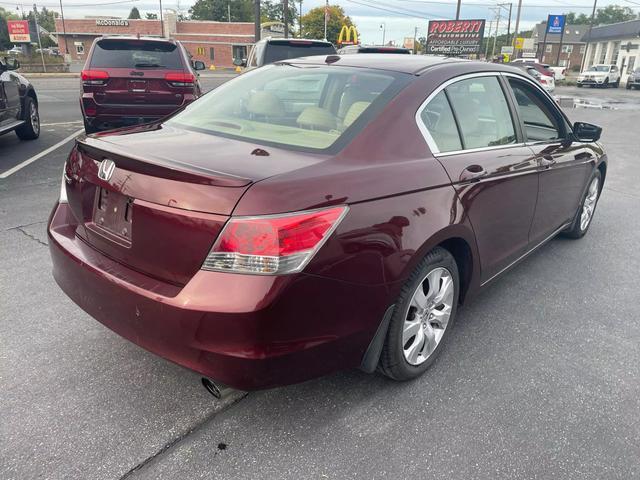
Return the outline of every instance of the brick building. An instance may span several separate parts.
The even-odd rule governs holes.
[[[247,58],[250,49],[254,42],[254,23],[199,21],[178,21],[175,14],[166,12],[163,24],[158,20],[129,20],[103,17],[79,19],[65,19],[64,29],[60,18],[56,18],[56,31],[60,53],[68,53],[75,62],[85,60],[94,39],[107,34],[153,36],[162,37],[164,28],[164,36],[180,41],[191,54],[194,60],[201,60],[207,65],[226,67],[233,66],[233,58]]]
[[[586,42],[582,39],[588,29],[588,25],[566,25],[564,34],[562,40],[562,47],[560,43],[561,34],[548,34],[544,43],[545,37],[546,21],[536,25],[534,29],[533,34],[536,56],[543,63],[571,68],[575,69],[579,69],[586,49]],[[558,62],[558,52],[560,49],[560,56]]]

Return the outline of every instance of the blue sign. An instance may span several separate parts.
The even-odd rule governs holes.
[[[547,23],[547,33],[554,34],[561,34],[564,28],[565,22],[565,15],[549,15]]]

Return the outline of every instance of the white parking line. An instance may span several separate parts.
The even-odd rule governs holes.
[[[61,122],[53,123],[45,123],[41,124],[41,127],[46,127],[64,125],[72,125],[82,123],[84,122],[82,120],[78,120],[76,121]]]
[[[70,135],[64,139],[43,151],[0,174],[0,179],[4,179],[43,157],[73,139],[85,130],[82,128]]]

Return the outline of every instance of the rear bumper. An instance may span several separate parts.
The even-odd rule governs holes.
[[[169,360],[238,389],[251,390],[295,383],[335,371],[358,366],[384,314],[388,296],[386,287],[358,286],[320,277],[300,274],[280,277],[244,275],[199,271],[184,288],[175,287],[134,271],[102,255],[76,236],[73,216],[67,204],[54,208],[48,230],[54,278],[63,291],[86,312],[115,332],[136,344]]]
[[[173,113],[197,98],[193,95],[189,94],[183,95],[183,99],[181,103],[177,104],[101,104],[96,102],[92,93],[83,93],[80,102],[83,116],[87,124],[101,130],[150,122],[160,119]]]

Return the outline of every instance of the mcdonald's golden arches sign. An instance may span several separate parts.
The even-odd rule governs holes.
[[[351,45],[358,44],[358,37],[356,29],[354,25],[349,26],[343,25],[340,31],[337,43],[341,45]]]

